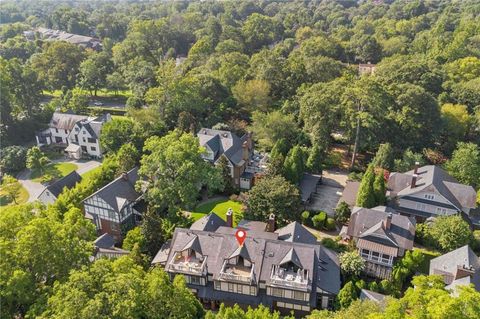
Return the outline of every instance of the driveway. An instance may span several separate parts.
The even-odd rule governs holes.
[[[18,174],[17,177],[18,180],[27,191],[29,193],[29,197],[28,202],[34,202],[46,187],[40,183],[34,182],[30,180],[31,171],[27,169]],[[81,175],[101,165],[101,161],[91,160],[74,160],[58,159],[51,162],[55,163],[66,162],[72,163],[78,166],[77,173]]]
[[[341,194],[346,184],[348,172],[340,170],[324,170],[322,176],[322,182],[317,187],[315,193],[312,194],[310,202],[307,207],[308,210],[313,211],[325,211],[329,217],[334,217],[335,209],[341,196]]]

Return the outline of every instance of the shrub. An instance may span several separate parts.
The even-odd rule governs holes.
[[[301,215],[301,217],[302,223],[306,225],[307,224],[309,220],[310,212],[308,211],[303,211]]]
[[[333,218],[329,217],[326,219],[325,228],[328,230],[335,230],[336,228],[335,220]]]
[[[318,229],[324,227],[325,222],[327,218],[327,214],[323,211],[318,214],[312,217],[312,222],[314,227]]]
[[[337,207],[335,210],[335,215],[334,217],[337,222],[341,224],[342,224],[346,223],[349,219],[351,215],[351,211],[347,203],[343,201],[337,206]]]

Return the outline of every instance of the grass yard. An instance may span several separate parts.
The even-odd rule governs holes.
[[[226,199],[219,199],[213,201],[201,204],[197,206],[191,216],[195,221],[199,219],[205,215],[213,211],[220,217],[226,221],[226,213],[230,207],[234,212],[234,222],[239,219],[235,217],[238,217],[242,215],[242,203]]]
[[[81,176],[83,180],[88,179],[97,172],[100,171],[101,167],[102,166],[99,166],[89,171],[82,174]]]
[[[60,178],[67,175],[78,168],[76,164],[66,162],[62,163],[49,164],[46,168],[45,171],[42,175],[38,170],[32,171],[31,176],[31,180],[35,182],[42,183],[48,182],[55,178]]]
[[[433,251],[428,250],[423,248],[415,248],[413,249],[421,251],[424,256],[424,259],[418,270],[420,273],[424,274],[428,274],[429,272],[429,270],[430,260],[441,255],[441,253]]]
[[[0,207],[10,205],[15,205],[14,203],[3,190],[0,186]],[[27,202],[29,195],[26,189],[22,186],[20,189],[19,197],[18,195],[17,200],[17,204],[21,204]]]

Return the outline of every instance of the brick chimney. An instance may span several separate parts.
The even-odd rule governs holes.
[[[266,230],[268,232],[274,232],[275,230],[275,216],[273,213],[269,215],[269,220],[268,218]]]
[[[389,228],[390,230],[392,219],[392,213],[388,213],[388,214],[385,220],[384,221],[384,229],[388,230]]]
[[[411,188],[415,188],[416,186],[416,184],[418,176],[419,175],[415,174],[412,176],[411,184]]]
[[[253,148],[253,132],[249,131],[248,133],[247,131],[247,141],[249,150],[252,150]]]
[[[227,211],[226,215],[226,219],[227,227],[233,227],[233,211],[230,207]]]
[[[249,157],[249,153],[248,142],[246,141],[244,141],[242,145],[242,158],[244,161],[248,161]]]
[[[420,165],[421,164],[417,161],[418,162],[415,162],[414,170],[414,174],[418,174],[418,169]]]

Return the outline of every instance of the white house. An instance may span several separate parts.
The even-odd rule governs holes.
[[[89,156],[97,158],[102,156],[99,140],[100,135],[103,124],[111,120],[110,114],[106,114],[99,117],[91,117],[67,113],[54,112],[48,128],[43,131],[36,133],[36,140],[38,146],[54,144],[65,147],[65,152],[70,158],[79,159],[83,156]]]

